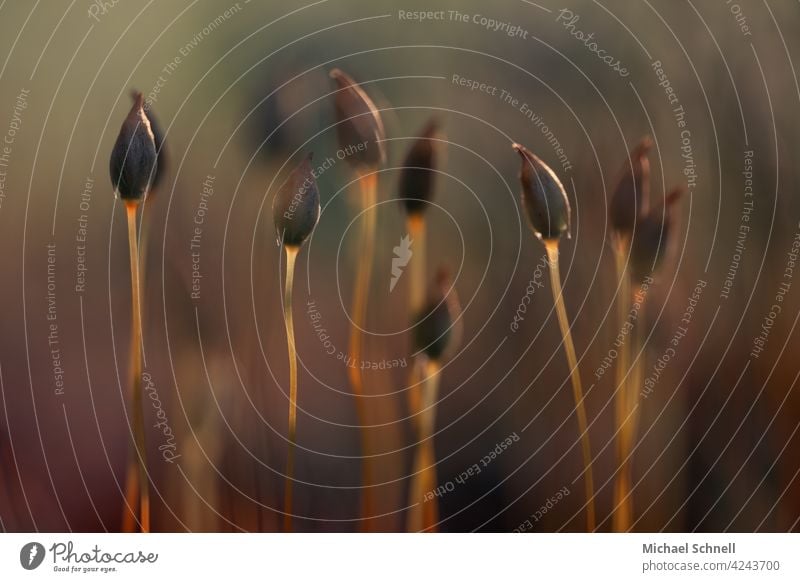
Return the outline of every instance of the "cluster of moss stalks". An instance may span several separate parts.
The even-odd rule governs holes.
[[[408,305],[414,361],[411,366],[407,394],[416,439],[407,514],[407,531],[436,531],[439,508],[424,495],[436,488],[436,460],[433,444],[441,365],[456,344],[460,309],[452,280],[446,267],[439,267],[430,285],[426,280],[426,213],[433,199],[444,139],[438,119],[432,118],[413,140],[400,169],[398,194],[413,246]],[[142,398],[142,316],[139,241],[146,245],[146,215],[137,230],[137,216],[163,179],[166,163],[163,135],[151,111],[146,110],[141,93],[135,93],[132,107],[123,124],[110,157],[110,172],[114,191],[124,203],[127,216],[131,281],[130,395],[132,410],[132,448],[126,483],[123,531],[150,531],[150,508]],[[378,109],[362,87],[337,68],[330,75],[335,84],[336,127],[340,145],[354,153],[347,157],[359,185],[362,220],[353,299],[349,353],[350,361],[361,362],[375,241],[379,172],[386,160],[384,127]],[[620,328],[627,322],[634,287],[653,274],[663,260],[674,221],[674,207],[682,192],[677,188],[653,209],[649,203],[649,138],[644,138],[631,152],[620,174],[608,211],[618,282],[617,311]],[[587,532],[596,530],[592,450],[582,384],[559,274],[559,243],[570,236],[571,211],[567,193],[553,169],[524,146],[512,144],[520,159],[521,202],[530,228],[547,253],[554,304],[571,381],[583,462]],[[320,216],[320,196],[309,153],[287,178],[273,199],[273,219],[279,244],[285,250],[286,270],[283,306],[289,363],[288,444],[283,512],[285,532],[292,529],[294,458],[297,435],[298,370],[292,308],[295,261],[305,241],[312,235]],[[615,412],[617,469],[614,486],[613,530],[628,531],[633,523],[631,465],[639,415],[638,396],[645,354],[639,324],[621,349],[616,366]],[[366,433],[366,393],[360,366],[349,366],[348,371],[362,437],[362,529],[367,529],[374,516],[373,476]]]

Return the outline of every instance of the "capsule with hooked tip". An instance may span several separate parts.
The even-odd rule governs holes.
[[[112,150],[109,167],[112,184],[115,190],[123,200],[141,201],[149,189],[157,167],[157,157],[155,140],[149,120],[143,109],[143,97],[142,93],[137,93],[132,107],[121,127],[119,134]]]
[[[432,118],[426,125],[418,138],[414,141],[407,154],[402,167],[399,180],[398,196],[410,216],[423,214],[432,198],[434,193],[436,170],[441,144],[437,140],[440,124],[436,118]]]
[[[632,150],[620,171],[618,180],[610,202],[608,214],[611,227],[616,234],[624,239],[630,237],[638,218],[647,215],[649,208],[650,166],[648,156],[649,151],[652,147],[653,141],[646,135]]]
[[[313,231],[319,219],[320,213],[320,200],[318,188],[311,166],[312,154],[309,154],[301,164],[293,170],[287,180],[275,195],[272,206],[273,218],[279,242],[287,246],[294,246],[299,247]]]
[[[564,187],[552,169],[539,158],[522,145],[516,143],[511,146],[517,151],[522,159],[522,163],[519,177],[522,186],[521,199],[530,225],[536,236],[545,241],[552,240],[558,240],[564,234],[569,237],[571,210]]]
[[[348,75],[339,69],[332,69],[329,76],[336,82],[338,89],[335,93],[335,106],[337,121],[337,131],[340,147],[348,151],[347,159],[352,165],[373,169],[379,167],[385,160],[385,133],[381,117],[373,102],[363,89]]]

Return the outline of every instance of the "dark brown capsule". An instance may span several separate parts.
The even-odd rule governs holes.
[[[110,157],[110,173],[112,184],[115,190],[123,200],[140,201],[146,196],[157,167],[157,157],[154,136],[148,119],[143,108],[143,97],[141,93],[137,93],[132,107],[121,128]]]
[[[544,241],[556,240],[565,234],[569,237],[571,214],[570,205],[564,187],[552,169],[540,159],[521,144],[513,144],[513,148],[517,151],[522,159],[522,163],[519,177],[522,186],[521,199],[530,225],[535,234]]]
[[[458,328],[456,324],[460,310],[457,295],[448,270],[444,267],[439,267],[434,282],[429,292],[425,305],[417,316],[413,330],[414,344],[416,349],[422,352],[431,360],[440,361],[444,354],[457,342],[458,335]]]
[[[293,171],[274,197],[272,207],[273,217],[279,244],[299,247],[312,233],[319,219],[320,213],[320,199],[316,180],[312,172],[311,161],[313,154],[309,154],[303,162]]]
[[[652,210],[645,216],[638,220],[631,243],[630,270],[633,280],[638,282],[654,274],[663,261],[670,244],[672,231],[675,219],[676,204],[684,192],[683,188],[678,187],[668,194],[662,207]]]
[[[373,102],[362,88],[349,76],[339,69],[334,69],[329,73],[339,88],[335,93],[335,106],[337,121],[337,132],[340,146],[349,163],[369,169],[377,168],[385,162],[385,132],[380,115]]]
[[[625,239],[630,237],[638,218],[647,215],[649,208],[650,166],[648,158],[648,154],[653,144],[650,138],[645,135],[630,153],[619,173],[619,177],[609,205],[609,218],[612,229],[620,237]]]
[[[398,195],[406,210],[409,215],[421,215],[426,209],[434,194],[437,163],[442,143],[436,140],[439,132],[439,121],[433,117],[427,124],[418,138],[414,141],[407,154],[400,173]]]

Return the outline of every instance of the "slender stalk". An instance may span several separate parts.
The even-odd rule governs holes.
[[[415,436],[419,434],[419,413],[422,408],[422,399],[425,361],[425,355],[419,354],[412,360],[409,372],[408,401],[409,411]]]
[[[349,357],[348,374],[355,398],[357,416],[361,431],[362,475],[362,527],[368,530],[370,517],[373,513],[373,504],[371,486],[372,480],[372,463],[370,459],[366,426],[368,422],[366,410],[361,364],[363,353],[363,331],[366,320],[370,282],[374,256],[375,214],[374,206],[377,200],[377,173],[361,174],[359,182],[361,187],[364,213],[360,244],[358,248],[359,256],[352,309],[352,318],[353,324],[349,341]]]
[[[122,520],[121,531],[124,533],[132,533],[136,531],[137,527],[137,509],[139,501],[138,472],[138,465],[135,447],[132,447],[126,469],[125,498],[122,510]]]
[[[642,351],[643,344],[642,338],[641,324],[638,320],[631,334],[631,353],[640,355],[633,361],[625,386],[622,423],[618,441],[618,471],[614,491],[614,513],[612,523],[615,532],[628,532],[632,526],[634,513],[633,508],[633,498],[631,490],[632,478],[632,457],[638,426],[638,395],[642,382],[645,355]],[[644,308],[642,301],[637,318],[643,318]]]
[[[134,439],[138,464],[138,482],[140,509],[140,528],[143,533],[150,532],[150,512],[149,485],[146,464],[145,431],[143,410],[142,377],[142,323],[140,295],[139,259],[136,228],[136,217],[138,202],[134,201],[126,201],[126,207],[130,256],[130,260],[132,295],[132,327],[134,335],[131,348],[131,358],[133,369],[132,408]]]
[[[629,492],[630,487],[629,476],[625,467],[625,460],[628,454],[628,404],[630,388],[630,358],[632,337],[627,337],[620,348],[615,371],[615,425],[617,436],[616,449],[617,471],[614,487],[614,508],[612,518],[612,530],[624,533],[630,526],[632,515]],[[627,243],[623,240],[618,240],[614,250],[617,277],[620,288],[617,304],[617,329],[622,330],[626,324],[631,304],[631,284],[627,270],[626,255]]]
[[[643,384],[643,379],[646,360],[646,352],[644,342],[644,336],[645,330],[644,326],[645,308],[645,302],[640,298],[639,303],[640,306],[637,318],[637,323],[633,331],[633,335],[634,341],[632,347],[632,352],[639,355],[634,361],[632,365],[631,382],[627,400],[630,412],[630,424],[631,428],[630,433],[629,445],[631,452],[638,432],[639,410],[639,394]]]
[[[121,532],[130,533],[135,531],[137,526],[135,509],[139,495],[138,472],[138,462],[136,458],[136,453],[133,449],[130,454],[126,471],[125,498],[125,503],[123,507]],[[149,226],[150,222],[147,218],[148,210],[151,206],[149,202],[151,199],[149,193],[144,202],[138,240],[139,240],[140,289],[146,288],[148,246],[149,242]],[[131,347],[129,356],[130,386],[134,386],[136,379],[134,375],[134,347],[136,339],[136,331],[131,329]],[[140,308],[144,311],[144,307]]]
[[[584,479],[585,487],[587,531],[592,532],[595,528],[595,522],[594,491],[591,447],[581,381],[575,351],[565,307],[560,279],[558,241],[554,240],[544,241],[550,266],[551,286],[557,315],[570,372],[576,411],[580,434],[584,468]]]
[[[139,503],[139,465],[136,447],[132,446],[129,452],[126,470],[125,499],[123,507],[121,531],[125,533],[135,533],[138,527],[137,510]],[[136,331],[132,326],[131,331],[129,354],[129,384],[131,391],[130,396],[132,400],[137,380],[135,361],[137,335]],[[142,282],[140,272],[140,283]]]
[[[408,215],[407,222],[407,228],[412,240],[412,253],[411,264],[409,269],[410,281],[409,309],[412,317],[419,313],[424,304],[426,285],[426,224],[423,216],[419,214]]]
[[[619,284],[619,292],[617,300],[617,332],[625,327],[631,305],[631,284],[628,275],[624,247],[621,243],[614,251],[617,277]],[[626,339],[619,351],[615,374],[617,413],[621,413],[624,408],[625,394],[625,380],[629,371],[630,359],[630,341]],[[617,426],[621,426],[624,416],[617,416]]]
[[[424,371],[425,378],[419,410],[414,412],[419,415],[418,424],[418,444],[415,452],[409,503],[408,532],[435,531],[438,520],[438,505],[435,496],[426,502],[425,495],[436,487],[436,463],[433,437],[435,424],[441,366],[438,361],[428,360]]]
[[[407,228],[412,240],[412,250],[413,254],[409,271],[410,282],[409,291],[409,321],[413,326],[414,318],[424,309],[426,282],[425,276],[426,266],[426,246],[425,236],[426,232],[424,216],[420,214],[410,214],[407,218]],[[409,410],[417,432],[418,415],[421,408],[422,389],[421,382],[425,375],[420,371],[424,364],[422,355],[417,355],[410,366],[407,397]],[[410,490],[409,495],[413,495],[413,490]]]
[[[284,503],[284,531],[289,532],[292,528],[293,477],[294,471],[294,456],[296,443],[297,403],[297,356],[294,332],[292,304],[293,284],[296,258],[300,247],[285,246],[287,262],[286,269],[286,277],[284,303],[284,316],[287,336],[290,376],[289,412],[288,417],[288,445]]]

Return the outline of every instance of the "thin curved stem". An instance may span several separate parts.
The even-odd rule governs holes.
[[[421,392],[420,409],[411,412],[419,416],[417,424],[418,430],[418,443],[415,451],[410,492],[407,531],[412,532],[435,532],[438,521],[438,504],[435,495],[426,500],[426,493],[434,491],[436,484],[436,463],[433,436],[435,427],[436,411],[440,381],[440,363],[434,360],[428,360],[425,370],[424,385]]]
[[[133,382],[132,391],[132,408],[134,440],[138,462],[139,476],[138,483],[140,507],[140,526],[142,533],[150,532],[150,512],[149,485],[146,464],[146,448],[143,410],[142,377],[142,353],[141,349],[143,336],[140,295],[139,259],[136,228],[136,217],[138,202],[127,200],[126,205],[130,254],[130,261],[132,296],[132,323],[133,335],[131,348],[132,378]]]
[[[617,277],[619,284],[619,291],[617,299],[617,330],[618,334],[625,327],[631,305],[631,284],[628,276],[624,248],[620,246],[614,251]],[[618,353],[617,364],[615,368],[615,403],[616,423],[617,427],[621,427],[625,418],[624,412],[626,396],[626,379],[628,375],[630,362],[630,338],[626,337]]]
[[[632,352],[639,355],[632,363],[631,383],[627,401],[630,411],[630,427],[631,425],[629,444],[630,449],[632,452],[638,430],[639,415],[639,393],[640,389],[643,385],[643,379],[646,360],[646,352],[644,342],[644,328],[645,304],[643,300],[639,300],[639,312],[637,318],[637,323],[633,331],[633,337]]]
[[[121,529],[122,533],[134,533],[137,528],[137,507],[139,503],[138,470],[137,454],[134,447],[132,447],[126,469],[125,499],[122,510],[122,520]]]
[[[362,527],[368,530],[371,517],[373,513],[373,504],[371,486],[372,480],[372,462],[369,457],[369,450],[366,426],[368,422],[365,403],[363,380],[361,368],[363,343],[363,331],[366,321],[369,291],[373,263],[375,230],[375,206],[377,199],[377,173],[362,174],[359,181],[362,192],[362,206],[364,213],[360,244],[358,248],[359,256],[352,309],[352,327],[349,342],[349,352],[348,375],[355,399],[357,416],[361,431],[362,477]]]
[[[425,277],[426,242],[425,237],[426,232],[424,214],[408,214],[406,226],[412,241],[411,249],[413,253],[409,270],[410,277],[408,310],[409,324],[414,326],[415,320],[424,307],[426,282]],[[417,415],[422,408],[421,403],[423,386],[422,381],[424,374],[420,371],[424,365],[423,356],[418,354],[411,363],[409,371],[407,394],[408,405],[415,431],[418,434],[418,420]],[[409,496],[414,496],[413,487],[409,492]],[[417,454],[414,450],[414,457],[416,463]],[[411,351],[415,349],[412,344]]]
[[[558,241],[546,241],[545,245],[550,266],[551,286],[557,315],[570,372],[583,455],[586,508],[587,531],[592,532],[595,528],[594,490],[591,447],[587,419],[583,397],[583,390],[575,351],[565,307],[560,279]]]
[[[121,531],[125,533],[131,533],[136,531],[137,525],[135,508],[139,497],[138,473],[138,462],[136,458],[136,451],[132,449],[126,470],[125,501],[123,507]],[[139,244],[138,250],[140,270],[139,277],[139,283],[141,290],[147,287],[147,262],[149,239],[149,227],[150,221],[147,216],[151,207],[151,193],[148,193],[142,206],[142,215],[138,238]],[[133,386],[136,381],[134,374],[134,346],[136,339],[136,331],[131,329],[131,347],[129,356],[130,386]],[[141,309],[144,313],[145,308],[140,301]]]
[[[292,517],[294,466],[294,457],[296,444],[297,402],[297,356],[294,332],[292,307],[293,285],[296,258],[300,248],[292,246],[285,246],[287,260],[284,302],[284,315],[286,330],[289,362],[290,382],[288,423],[288,444],[284,504],[284,530],[288,532],[292,531]]]
[[[634,517],[632,487],[632,469],[633,453],[638,427],[639,411],[638,407],[639,389],[642,384],[645,355],[643,351],[642,330],[641,320],[644,315],[644,305],[641,301],[637,321],[631,333],[631,352],[638,355],[631,365],[630,373],[626,383],[626,392],[624,396],[624,416],[622,422],[619,439],[620,444],[618,448],[619,452],[617,481],[614,490],[614,517],[612,521],[614,531],[621,532],[627,532],[631,529]]]

